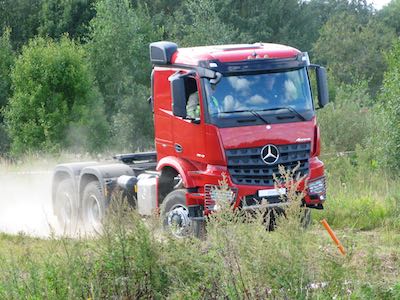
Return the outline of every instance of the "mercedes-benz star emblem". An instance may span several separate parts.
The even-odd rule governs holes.
[[[268,165],[270,165],[274,164],[278,161],[279,157],[279,151],[277,147],[271,144],[267,144],[269,145],[264,146],[261,151],[261,157],[264,162]]]

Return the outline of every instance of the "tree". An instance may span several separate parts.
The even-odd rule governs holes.
[[[10,29],[6,29],[3,34],[0,38],[0,124],[4,121],[1,113],[2,109],[6,106],[11,93],[11,79],[10,77],[11,69],[14,63],[14,53],[12,49],[10,38],[10,34],[11,30]]]
[[[185,2],[180,9],[176,11],[168,26],[170,33],[170,37],[181,46],[186,47],[190,46],[209,45],[213,45],[233,43],[237,40],[238,31],[233,28],[233,26],[225,24],[219,16],[215,2],[211,0],[190,0]]]
[[[130,91],[120,102],[120,106],[116,114],[112,116],[113,141],[119,151],[133,151],[133,149],[145,150],[151,148],[153,144],[153,120],[150,109],[150,104],[146,101],[150,94],[150,89],[144,85],[138,84],[132,84]]]
[[[387,26],[394,29],[398,37],[399,35],[400,37],[400,18],[398,17],[400,14],[400,0],[391,0],[390,3],[377,12],[376,18],[379,19]]]
[[[5,128],[3,121],[3,110],[7,104],[9,98],[11,94],[11,79],[10,77],[11,69],[14,63],[14,52],[13,52],[10,40],[10,29],[6,29],[3,34],[0,38],[0,154],[3,154],[8,151],[9,145],[9,139],[7,134]]]
[[[91,63],[94,69],[101,93],[105,100],[105,105],[108,119],[112,125],[113,143],[120,151],[138,144],[137,141],[149,141],[153,137],[151,108],[146,101],[150,94],[150,81],[151,65],[149,57],[149,42],[160,40],[163,34],[163,30],[153,24],[147,8],[140,5],[134,7],[126,0],[101,0],[96,5],[96,16],[90,23],[90,39],[87,45]]]
[[[12,141],[11,150],[14,155],[29,151],[58,151],[65,147],[76,147],[93,151],[101,149],[103,145],[102,141],[107,131],[107,125],[103,116],[101,98],[94,86],[92,74],[83,49],[65,36],[57,43],[50,39],[35,38],[22,48],[22,54],[17,59],[11,76],[14,93],[5,112],[5,120],[9,135]]]
[[[139,7],[134,10],[127,0],[101,0],[96,5],[96,16],[90,23],[90,35],[87,47],[90,57],[91,65],[93,66],[100,90],[105,99],[106,111],[109,119],[118,110],[120,102],[131,92],[130,88],[132,83],[137,83],[149,86],[151,66],[149,59],[149,43],[160,39],[162,32],[159,28],[154,28],[147,10],[143,7]]]
[[[386,57],[388,68],[384,75],[383,87],[379,96],[380,102],[385,112],[386,126],[386,136],[381,136],[386,154],[387,162],[398,170],[400,166],[400,87],[400,41],[398,41],[394,44],[393,48]]]
[[[359,23],[366,24],[370,18],[371,19],[374,11],[372,5],[368,4],[366,0],[312,0],[308,1],[304,1],[302,5],[302,24],[300,24],[301,29],[299,34],[300,42],[304,45],[304,49],[311,50],[312,46],[318,39],[320,34],[320,30],[326,23],[330,19],[334,16],[339,14],[346,13],[353,15],[357,19]]]
[[[42,2],[40,14],[40,22],[39,33],[43,36],[49,36],[58,40],[64,33],[68,33],[71,38],[80,39],[80,40],[86,36],[88,32],[88,26],[89,22],[95,15],[94,5],[97,0],[43,0]]]
[[[220,19],[230,26],[239,29],[238,40],[242,42],[266,42],[291,44],[296,46],[298,41],[300,27],[299,24],[302,14],[301,8],[303,2],[296,0],[288,0],[284,1],[276,0],[262,0],[257,2],[246,0],[241,1],[229,0],[223,0],[216,3],[217,11]]]
[[[39,14],[41,6],[41,0],[5,0],[0,2],[0,30],[3,30],[7,28],[11,28],[10,39],[14,49],[18,49],[30,39],[36,35],[39,25]]]
[[[381,84],[383,73],[386,67],[382,52],[390,47],[394,38],[394,32],[387,28],[377,21],[372,19],[366,23],[360,23],[354,14],[343,13],[334,16],[322,27],[319,38],[314,45],[313,50],[317,61],[328,66],[332,73],[338,81],[342,83],[351,84],[360,80],[368,80],[370,89],[373,94],[377,92]]]

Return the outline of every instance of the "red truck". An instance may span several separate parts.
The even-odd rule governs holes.
[[[324,107],[328,102],[328,93],[326,71],[323,67],[310,64],[308,54],[284,45],[264,43],[180,48],[175,43],[163,41],[150,44],[150,59],[153,66],[151,77],[152,96],[148,99],[153,108],[155,136],[155,152],[134,153],[116,155],[114,163],[83,162],[57,165],[54,173],[52,191],[54,212],[64,230],[73,231],[83,224],[88,228],[97,230],[115,191],[122,189],[130,204],[137,207],[140,214],[149,215],[159,210],[165,226],[170,228],[176,236],[199,234],[206,216],[217,209],[213,191],[225,173],[231,193],[230,201],[236,209],[253,210],[262,207],[278,207],[282,205],[280,194],[282,190],[275,190],[273,175],[278,173],[279,164],[292,171],[298,165],[296,173],[307,178],[308,182],[303,203],[310,208],[322,209],[326,197],[324,165],[319,159],[320,149],[320,136],[315,113],[315,108],[310,80],[311,74],[315,77],[318,108]]]

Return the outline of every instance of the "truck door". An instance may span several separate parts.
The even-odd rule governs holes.
[[[205,151],[205,133],[202,97],[199,78],[189,76],[185,78],[185,90],[187,105],[186,105],[188,117],[184,119],[179,117],[173,117],[173,132],[175,153],[177,157],[180,157],[190,161],[206,162]]]

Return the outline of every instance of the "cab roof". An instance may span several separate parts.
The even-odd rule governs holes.
[[[300,52],[298,49],[280,44],[266,43],[257,43],[253,44],[240,44],[224,45],[208,46],[184,48],[178,48],[171,57],[171,64],[180,64],[198,66],[200,62],[209,61],[232,62],[237,61],[243,61],[248,59],[267,58],[292,58],[297,56]]]

